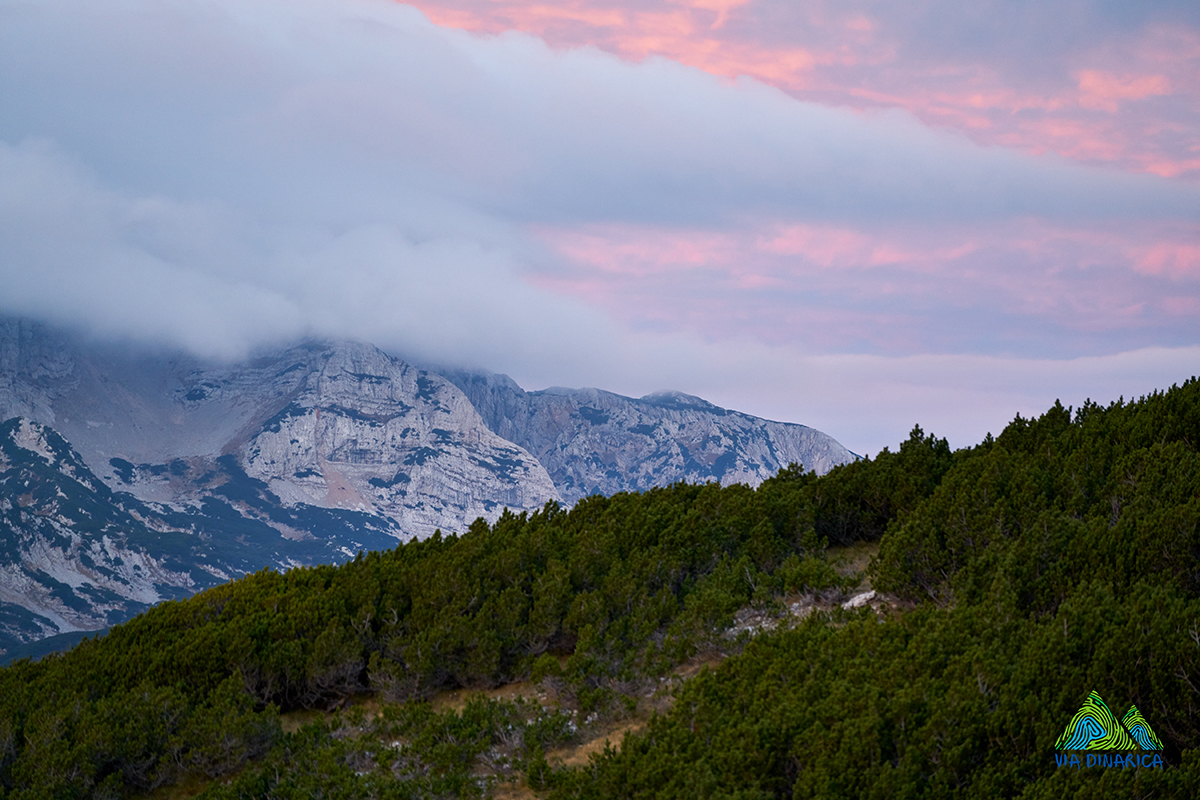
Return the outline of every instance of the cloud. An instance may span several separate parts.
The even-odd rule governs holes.
[[[87,172],[44,143],[27,141],[16,148],[0,142],[0,279],[5,287],[0,310],[40,318],[114,338],[132,338],[180,346],[206,356],[228,357],[244,354],[250,346],[303,332],[303,321],[298,308],[274,292],[238,275],[238,268],[252,265],[246,254],[224,243],[231,230],[218,212],[200,205],[188,205],[157,197],[127,198],[99,187]]]
[[[1145,75],[1130,77],[1120,77],[1100,70],[1084,70],[1079,73],[1079,84],[1081,95],[1080,103],[1083,107],[1103,110],[1115,113],[1121,100],[1137,100],[1156,95],[1169,95],[1172,91],[1169,80],[1163,75]]]
[[[543,229],[538,234],[574,266],[536,275],[538,284],[604,308],[615,318],[661,330],[688,330],[711,339],[745,335],[766,342],[799,346],[811,352],[904,355],[926,352],[969,352],[1037,358],[1095,355],[1158,345],[1186,345],[1200,339],[1200,319],[1188,310],[1200,300],[1196,224],[1061,225],[1026,219],[965,226],[925,224],[854,226],[764,219],[728,231],[615,224]]]
[[[1017,215],[1194,216],[1200,203],[1197,189],[1156,178],[1108,173],[973,144],[952,134],[930,130],[902,111],[863,115],[801,102],[751,80],[731,85],[664,59],[634,65],[590,49],[557,53],[530,35],[482,37],[434,26],[410,8],[383,3],[293,2],[143,4],[128,0],[117,4],[7,6],[1,94],[9,112],[0,127],[10,144],[39,135],[86,162],[105,181],[187,198],[214,198],[257,214],[288,214],[323,221],[400,218],[431,195],[511,220],[610,219],[715,221],[758,210],[844,219],[948,217],[965,220]]]
[[[1197,142],[1196,72],[1200,57],[1200,7],[1190,2],[1115,4],[1073,0],[997,3],[928,2],[913,6],[848,1],[837,4],[764,0],[738,4],[658,0],[577,0],[552,7],[520,0],[413,0],[438,23],[480,32],[525,31],[544,38],[556,48],[595,46],[633,61],[659,56],[729,78],[749,76],[799,97],[831,106],[907,109],[928,125],[957,130],[979,144],[1018,148],[1031,153],[1054,152],[1064,157],[1165,176],[1200,173],[1194,154]],[[1081,77],[1092,73],[1132,79],[1157,76],[1155,91],[1170,87],[1170,93],[1117,100],[1100,97],[1079,85]]]
[[[107,337],[165,344],[224,359],[305,334],[362,337],[420,359],[484,366],[511,372],[528,383],[599,384],[638,393],[668,386],[737,399],[737,382],[785,395],[767,371],[896,336],[893,321],[913,318],[913,289],[890,294],[886,286],[961,257],[959,250],[924,240],[902,252],[879,229],[964,230],[1040,222],[1074,229],[1166,224],[1186,227],[1200,215],[1200,189],[1185,181],[1102,170],[977,144],[897,110],[860,112],[805,102],[750,79],[729,80],[658,57],[634,64],[593,48],[559,51],[527,34],[482,35],[439,27],[409,6],[363,0],[193,0],[84,2],[0,0],[0,310],[72,325]],[[674,231],[698,232],[645,271],[641,285],[611,279],[642,255],[607,242],[607,256],[589,260],[569,237],[635,228],[647,239]],[[1189,241],[1137,242],[1146,280],[1193,280]],[[803,326],[850,332],[854,314],[877,321],[869,336],[837,333],[838,342],[775,335],[750,323],[761,308],[800,319]],[[781,292],[766,306],[737,305],[732,298],[800,279],[837,300],[824,318]],[[910,347],[987,349],[994,326],[969,339],[914,333]],[[746,5],[705,3],[715,31],[733,28]],[[862,252],[873,277],[861,282],[839,278],[845,255]],[[952,318],[964,312],[934,292],[921,315]],[[765,228],[798,232],[773,254],[757,244]],[[715,273],[705,245],[728,246]],[[958,284],[980,295],[967,269]],[[725,270],[740,259],[755,269]]]
[[[611,338],[616,331],[603,315],[571,300],[556,300],[517,278],[509,251],[459,236],[416,238],[394,224],[367,223],[336,231],[317,227],[275,229],[257,220],[238,220],[217,207],[150,196],[129,198],[99,187],[90,173],[44,143],[28,142],[16,148],[0,143],[0,261],[5,287],[0,310],[33,316],[107,337],[182,347],[202,356],[223,359],[241,358],[254,348],[309,335],[360,337],[425,359],[487,363],[521,352],[538,361],[568,358],[592,338]]]

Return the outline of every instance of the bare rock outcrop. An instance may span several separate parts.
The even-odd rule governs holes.
[[[643,490],[680,481],[695,482],[715,481],[725,485],[740,483],[755,486],[793,462],[822,474],[856,456],[827,434],[802,425],[770,421],[715,406],[699,398],[676,392],[663,392],[635,399],[596,389],[551,389],[527,393],[508,377],[484,372],[446,371],[445,375],[461,388],[493,431],[531,452],[545,466],[566,503],[594,493],[609,495],[619,491]]]

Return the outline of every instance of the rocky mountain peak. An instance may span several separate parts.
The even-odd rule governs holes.
[[[724,415],[728,411],[699,397],[676,391],[660,391],[643,396],[640,400],[645,403],[663,408],[699,410]]]
[[[682,392],[659,392],[636,399],[597,389],[553,388],[527,393],[507,377],[457,370],[444,372],[476,406],[489,429],[527,449],[545,466],[564,501],[572,503],[589,494],[648,489],[680,481],[757,484],[793,462],[821,473],[856,457],[828,435],[802,425],[774,422],[731,411]]]
[[[573,503],[586,495],[646,489],[682,481],[757,484],[793,461],[822,473],[855,457],[830,437],[804,426],[773,422],[727,410],[681,392],[660,392],[636,399],[597,389],[552,388],[528,393],[507,375],[422,368],[358,341],[308,341],[266,352],[237,363],[208,363],[180,353],[137,351],[93,343],[36,323],[0,319],[0,568],[7,594],[0,595],[0,649],[5,636],[23,641],[58,631],[95,630],[164,597],[186,593],[250,570],[335,560],[441,530],[464,531],[477,517],[495,521],[506,508],[518,512],[540,508],[549,501]]]

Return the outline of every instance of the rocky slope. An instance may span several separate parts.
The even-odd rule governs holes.
[[[458,530],[477,517],[495,518],[503,507],[530,509],[559,498],[547,471],[529,453],[487,430],[470,402],[445,379],[412,367],[366,344],[340,343],[294,348],[268,360],[261,368],[194,372],[177,392],[177,400],[185,410],[242,402],[249,393],[247,386],[266,387],[273,402],[260,404],[249,425],[222,446],[223,452],[236,452],[248,475],[266,482],[285,504],[363,510],[392,521],[399,536],[425,536],[437,529]]]
[[[823,474],[836,465],[851,461],[856,456],[827,434],[802,425],[774,422],[721,408],[699,398],[676,392],[658,393],[635,399],[596,389],[551,389],[527,393],[508,377],[484,372],[446,371],[445,375],[467,395],[492,431],[530,451],[545,466],[564,501],[571,503],[589,494],[648,489],[681,481],[757,484],[794,462]]]
[[[96,629],[127,612],[143,609],[178,590],[194,591],[198,584],[186,567],[152,556],[135,543],[152,535],[145,522],[121,507],[59,435],[40,425],[18,418],[0,425],[0,526],[5,534],[0,541],[0,640],[34,638],[67,631]]]
[[[354,510],[371,514],[401,538],[430,535],[435,529],[457,530],[480,515],[493,520],[504,506],[526,510],[560,498],[545,469],[529,453],[489,431],[464,395],[441,376],[420,370],[369,345],[351,342],[301,344],[235,366],[208,365],[183,356],[128,355],[115,348],[90,347],[37,325],[9,322],[0,334],[0,419],[21,416],[53,426],[78,450],[86,463],[108,484],[146,501],[193,506],[208,494],[203,477],[220,468],[216,460],[229,455],[250,477],[264,481],[285,505]]]
[[[834,440],[812,428],[762,420],[674,392],[633,399],[593,389],[526,392],[504,375],[420,369],[365,343],[309,341],[235,364],[210,364],[176,353],[156,353],[94,343],[31,321],[0,319],[0,510],[0,648],[51,634],[101,628],[165,597],[177,596],[252,570],[336,560],[442,530],[462,531],[477,517],[494,520],[505,510],[537,509],[549,501],[574,502],[587,494],[638,490],[683,480],[758,483],[792,461],[821,472],[854,457]]]
[[[141,501],[130,493],[113,491],[93,473],[62,436],[49,427],[17,417],[0,424],[0,656],[14,645],[72,631],[92,631],[119,622],[163,599],[182,596],[265,566],[285,567],[346,559],[361,549],[389,548],[396,539],[369,514],[336,510],[285,508],[262,482],[250,478],[229,458],[222,458],[206,481],[207,495],[197,504],[181,508]],[[304,535],[285,539],[279,530],[305,531]]]

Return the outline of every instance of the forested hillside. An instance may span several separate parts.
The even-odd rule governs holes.
[[[498,776],[551,797],[717,797],[1200,796],[1200,713],[1200,380],[1133,403],[1051,410],[1036,420],[1015,419],[998,437],[958,452],[917,428],[898,450],[834,469],[824,477],[787,469],[757,488],[687,485],[583,500],[568,512],[555,506],[361,557],[341,566],[262,572],[153,609],[72,651],[0,670],[0,798],[124,797],[197,776],[216,778],[203,797],[424,797],[484,795]],[[1054,742],[1092,689],[1123,711],[1134,703],[1165,746],[1166,770],[1058,769]],[[856,580],[833,569],[826,547],[879,539],[873,586],[891,598],[891,611],[829,611],[738,644],[724,635],[740,608],[784,618],[781,597],[840,599]],[[544,753],[573,737],[586,720],[621,714],[681,663],[715,649],[731,656],[680,687],[670,709],[584,767],[557,767]],[[552,688],[559,705],[476,700],[459,711],[437,712],[423,700],[444,688],[496,686],[520,678]],[[378,716],[357,706],[284,734],[279,714],[306,708],[329,709],[366,692],[383,701]]]
[[[593,389],[527,393],[505,375],[447,371],[459,385],[359,340],[306,340],[268,349],[234,362],[211,362],[180,351],[156,351],[98,342],[44,323],[0,315],[0,665],[23,653],[48,652],[52,635],[105,629],[168,597],[178,598],[261,569],[344,562],[358,551],[382,549],[441,530],[463,532],[478,517],[495,523],[504,509],[533,513],[552,500],[572,505],[584,496],[662,488],[679,481],[757,485],[793,461],[821,474],[856,457],[828,435],[802,425],[763,420],[673,392],[636,400]]]

